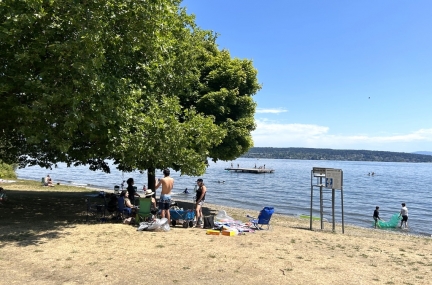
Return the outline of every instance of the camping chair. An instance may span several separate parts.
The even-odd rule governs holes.
[[[117,215],[118,205],[118,199],[117,195],[113,194],[108,195],[109,198],[106,198],[105,203],[106,201],[106,209],[109,214],[111,218],[119,216]]]
[[[129,213],[125,206],[124,201],[124,197],[119,197],[117,200],[118,204],[117,202],[118,207],[117,210],[118,211],[117,215],[117,219],[122,220],[123,220],[128,217],[129,217]]]
[[[86,223],[88,223],[89,219],[91,216],[95,218],[99,221],[102,222],[106,220],[105,215],[105,204],[100,204],[92,203],[89,198],[85,199],[87,211],[86,218]]]
[[[258,230],[263,230],[262,226],[265,225],[267,225],[267,230],[271,229],[270,228],[270,220],[274,212],[274,208],[272,207],[264,207],[260,212],[257,219],[251,216],[247,215],[248,218],[250,218],[251,228],[253,227],[254,228]]]
[[[152,216],[151,210],[152,200],[148,198],[139,198],[139,207],[138,212],[136,215],[136,223],[139,223],[151,219],[153,215]]]

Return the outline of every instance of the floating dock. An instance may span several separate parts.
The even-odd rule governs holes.
[[[236,172],[251,173],[273,173],[274,171],[274,169],[256,168],[225,168],[225,170],[230,171]]]

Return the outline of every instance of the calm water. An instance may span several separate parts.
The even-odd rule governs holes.
[[[251,168],[255,165],[275,169],[274,173],[268,174],[234,173],[224,170],[231,162],[211,163],[206,172],[202,177],[208,189],[207,202],[222,205],[241,208],[252,209],[251,214],[255,214],[264,206],[275,206],[276,213],[289,215],[310,214],[311,171],[313,167],[337,168],[343,170],[343,184],[344,216],[345,224],[352,224],[364,227],[371,227],[373,211],[376,205],[380,206],[380,215],[382,219],[387,220],[395,213],[399,212],[402,202],[406,203],[409,210],[409,233],[432,235],[431,190],[430,176],[432,172],[432,164],[368,162],[322,161],[290,160],[282,159],[251,159],[241,158],[233,161],[234,166],[246,167]],[[24,179],[39,180],[48,174],[57,182],[106,189],[110,189],[132,176],[139,189],[147,182],[147,174],[133,173],[122,173],[113,168],[111,174],[90,171],[85,167],[78,167],[68,168],[64,165],[60,165],[51,171],[37,167],[31,167],[17,170],[18,177]],[[193,194],[186,195],[181,193],[186,187],[192,191],[197,177],[183,176],[174,172],[171,176],[175,178],[174,194],[181,199],[192,199]],[[331,221],[331,190],[324,190],[324,217]],[[341,196],[340,191],[336,190],[336,205],[335,218],[337,222],[341,222]],[[319,188],[314,186],[314,216],[319,216]],[[368,176],[368,172],[375,172],[375,176]],[[162,173],[158,172],[156,177],[163,177]],[[324,224],[328,229],[332,224]]]

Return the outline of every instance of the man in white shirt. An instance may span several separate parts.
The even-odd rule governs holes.
[[[399,217],[402,216],[402,218],[400,228],[403,228],[404,225],[404,228],[407,228],[408,214],[408,210],[405,203],[401,203],[402,207],[400,212]]]

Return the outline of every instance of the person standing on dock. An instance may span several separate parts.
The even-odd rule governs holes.
[[[239,164],[237,164],[237,168],[239,168]]]
[[[402,218],[400,228],[403,228],[404,225],[404,229],[405,228],[409,227],[407,226],[408,216],[408,210],[405,203],[401,203],[402,207],[400,212],[399,217],[402,216]]]
[[[377,228],[378,220],[381,220],[379,216],[379,206],[376,206],[376,209],[374,211],[373,216],[375,223],[374,222],[374,227]]]
[[[233,163],[231,163],[231,168],[233,168]]]
[[[265,165],[264,163],[263,169],[265,169]]]

